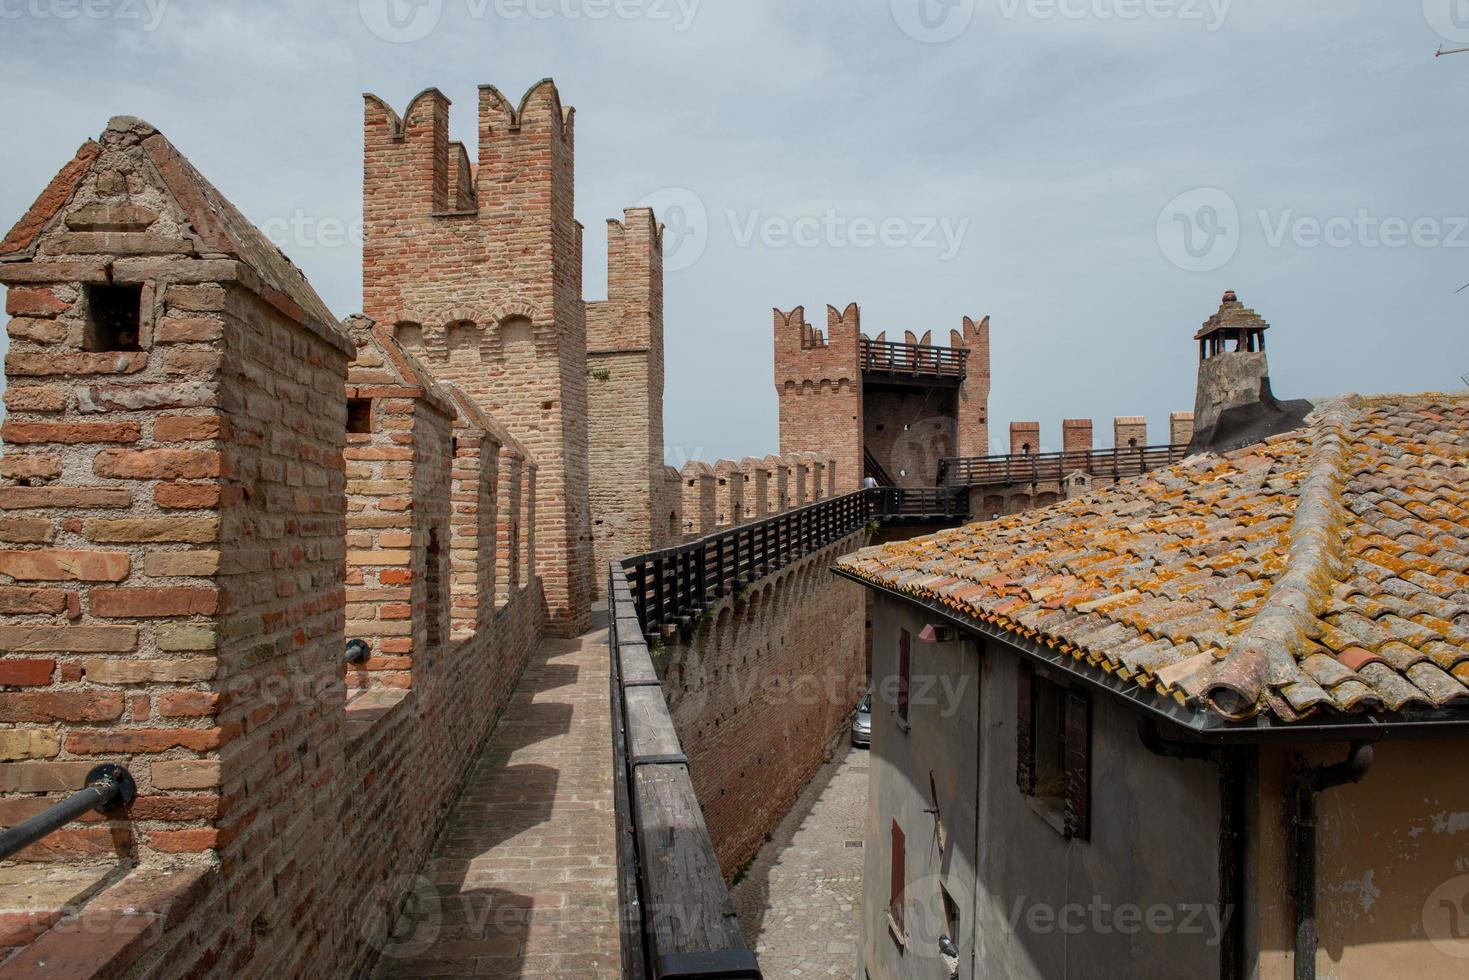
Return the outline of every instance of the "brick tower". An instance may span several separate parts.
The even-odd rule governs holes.
[[[661,228],[650,208],[626,209],[623,221],[608,220],[608,299],[586,304],[590,457],[590,489],[596,568],[601,569],[613,558],[642,553],[672,544],[667,518],[670,493],[661,475],[664,453],[663,428],[664,361],[663,328],[663,281]],[[600,592],[603,576],[597,575],[592,584]]]
[[[436,378],[452,381],[505,425],[539,463],[535,556],[555,630],[572,635],[586,628],[593,588],[588,458],[588,373],[586,316],[581,293],[581,228],[573,216],[573,110],[563,107],[554,84],[547,79],[532,87],[516,107],[492,86],[480,87],[477,160],[448,138],[449,100],[435,88],[413,98],[401,118],[377,96],[365,96],[364,183],[364,313],[390,330],[400,344],[420,357]]]
[[[934,347],[930,331],[919,337],[907,331],[901,341],[888,342],[885,332],[871,340],[861,333],[859,306],[851,304],[841,311],[829,306],[825,333],[806,323],[801,306],[788,313],[775,310],[775,377],[780,406],[781,453],[812,452],[824,460],[835,459],[835,479],[826,478],[837,494],[858,488],[867,474],[882,482],[905,486],[932,486],[942,457],[983,455],[988,452],[989,320],[964,319],[962,330],[950,330],[950,347]]]

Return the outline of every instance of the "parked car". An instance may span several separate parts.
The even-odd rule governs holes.
[[[851,729],[851,739],[853,746],[869,748],[871,743],[872,721],[871,713],[872,693],[870,690],[860,703],[853,718]]]

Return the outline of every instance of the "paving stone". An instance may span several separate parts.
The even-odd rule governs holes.
[[[868,782],[868,752],[851,748],[819,772],[731,890],[746,942],[754,949],[765,976],[773,978],[806,977],[853,977],[856,968],[863,848],[847,846],[848,842],[863,840]]]

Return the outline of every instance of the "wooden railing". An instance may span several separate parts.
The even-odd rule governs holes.
[[[619,916],[622,930],[623,977],[633,980],[762,977],[753,954],[745,946],[647,641],[669,625],[688,625],[720,598],[878,522],[917,519],[951,519],[965,516],[968,493],[939,488],[912,489],[884,487],[849,493],[677,547],[610,563],[608,588],[614,766],[614,798],[618,837]]]
[[[609,633],[614,763],[614,800],[618,847],[619,916],[621,932],[622,969],[624,980],[659,980],[663,978],[762,978],[756,959],[744,942],[681,747],[636,611],[624,568],[614,560],[609,571]]]
[[[639,622],[648,635],[667,625],[687,625],[718,600],[876,521],[961,518],[967,515],[967,496],[948,488],[879,488],[852,492],[664,550],[630,558],[622,561]]]
[[[880,342],[863,339],[860,344],[863,374],[882,374],[918,378],[937,378],[963,381],[966,376],[968,349],[890,342]]]
[[[1076,472],[1082,472],[1094,477],[1117,480],[1128,478],[1182,461],[1187,453],[1186,445],[1146,446],[1053,453],[996,455],[992,456],[948,458],[941,460],[936,481],[941,487],[962,487],[1059,481]]]

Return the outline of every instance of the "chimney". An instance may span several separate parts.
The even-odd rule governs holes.
[[[1227,452],[1300,427],[1311,408],[1309,401],[1278,402],[1272,394],[1264,336],[1270,325],[1253,310],[1244,306],[1233,289],[1224,294],[1220,308],[1194,336],[1199,345],[1199,366],[1191,452]]]

